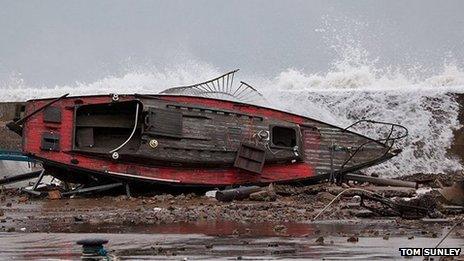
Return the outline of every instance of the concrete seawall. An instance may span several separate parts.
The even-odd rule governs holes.
[[[7,150],[21,150],[21,137],[7,129],[5,125],[8,122],[21,117],[24,113],[24,103],[18,102],[2,102],[0,105],[0,149]]]

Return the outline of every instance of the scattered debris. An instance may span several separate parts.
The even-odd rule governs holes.
[[[42,172],[42,170],[38,170],[40,171],[35,171],[27,173],[17,175],[13,176],[5,176],[0,179],[0,185],[4,185],[17,182],[31,179],[39,177],[39,176]]]
[[[215,198],[216,196],[216,194],[218,190],[213,190],[211,191],[207,191],[205,194],[205,196],[211,198]]]
[[[279,235],[287,235],[287,222],[314,220],[321,218],[324,213],[324,219],[339,219],[395,217],[400,217],[404,219],[416,219],[424,224],[431,223],[444,223],[451,222],[453,215],[458,215],[464,212],[464,206],[456,205],[449,205],[449,200],[444,199],[443,191],[428,187],[413,188],[409,186],[405,187],[396,186],[374,185],[377,180],[373,181],[368,177],[370,181],[349,181],[338,185],[334,183],[324,182],[315,184],[271,185],[266,187],[252,186],[245,186],[223,190],[212,190],[202,194],[160,194],[143,196],[136,194],[131,198],[126,195],[115,196],[112,202],[119,204],[133,203],[140,202],[132,212],[123,211],[108,219],[123,220],[124,224],[167,223],[175,221],[186,222],[197,220],[230,220],[247,223],[252,222],[272,222],[270,230]],[[94,193],[115,188],[120,188],[112,191],[124,191],[124,183],[105,184],[93,187],[84,187],[73,184],[64,184],[56,181],[52,183],[37,183],[21,191],[28,194],[18,194],[18,190],[2,190],[0,200],[5,201],[4,206],[17,209],[11,205],[16,202],[30,204],[37,199],[36,195],[52,200],[71,197],[84,198]],[[82,213],[73,213],[70,219],[77,223],[96,222],[97,217]],[[238,230],[228,232],[237,235],[247,235],[252,233],[250,229],[243,228]],[[433,232],[425,228],[420,228],[429,236],[438,236],[437,231]],[[324,244],[324,237],[315,231],[320,236],[315,243]],[[62,207],[74,211],[67,201]],[[0,212],[0,216],[4,216],[7,209],[3,208]],[[378,236],[383,234],[377,231],[370,236]],[[24,224],[18,224],[15,230],[20,230]],[[150,212],[151,218],[141,216],[146,213]],[[0,221],[9,224],[9,220],[4,218]],[[26,227],[28,231],[35,231],[33,227]],[[383,239],[388,239],[389,235],[385,235]],[[13,195],[17,198],[9,199]],[[211,200],[214,196],[217,200]]]
[[[354,212],[354,214],[356,217],[363,218],[371,218],[377,216],[377,214],[369,210],[365,209],[366,210],[361,210]]]
[[[422,218],[421,221],[427,223],[451,223],[452,221],[452,220],[445,218]]]
[[[277,199],[277,195],[273,186],[273,184],[270,184],[266,189],[256,192],[250,194],[249,196],[250,200],[259,201],[274,201]]]
[[[276,194],[271,192],[267,190],[264,190],[250,194],[249,198],[251,199],[249,200],[260,201],[275,201],[277,197],[276,198]]]
[[[24,203],[28,201],[29,199],[30,198],[26,196],[22,196],[18,198],[18,203]]]
[[[354,174],[348,173],[343,176],[344,180],[349,180],[361,182],[368,182],[375,185],[388,186],[404,187],[417,188],[417,183],[415,182],[405,181],[394,179],[387,179],[375,177],[370,177],[370,176]]]
[[[59,190],[52,190],[48,192],[48,198],[54,200],[59,199],[61,198],[61,194]]]
[[[404,218],[415,219],[424,217],[428,215],[430,209],[420,206],[414,205],[411,201],[409,205],[405,202],[395,202],[394,200],[383,197],[377,194],[363,194],[361,197],[361,206],[362,206],[382,216],[399,216]],[[371,201],[376,202],[381,204],[382,206],[366,205],[366,201]]]
[[[460,180],[462,181],[454,182],[452,186],[448,187],[443,187],[443,186],[438,190],[439,192],[449,203],[464,206],[464,180]]]
[[[83,222],[83,220],[84,220],[82,216],[75,216],[73,217],[75,222]]]
[[[244,186],[234,189],[230,189],[218,191],[216,193],[216,199],[220,201],[227,202],[229,202],[235,200],[242,200],[248,198],[250,194],[257,192],[262,190],[264,188],[257,186]]]
[[[392,197],[412,197],[417,194],[416,193],[416,189],[407,187],[398,187],[378,186],[366,186],[361,188],[383,196],[391,198]],[[331,187],[326,190],[331,194],[336,195],[346,189],[339,187]],[[359,194],[359,192],[355,190],[351,190],[346,193],[345,196],[354,196]]]
[[[334,199],[335,197],[334,195],[328,192],[321,192],[316,195],[316,200],[323,203],[328,203]]]
[[[274,226],[273,230],[278,233],[285,233],[287,231],[287,227],[283,225],[278,225]]]

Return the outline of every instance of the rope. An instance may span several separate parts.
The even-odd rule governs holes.
[[[374,192],[363,189],[355,188],[349,188],[347,189],[346,189],[341,192],[330,202],[313,218],[313,221],[315,221],[323,212],[327,210],[329,206],[343,194],[348,191],[357,191],[366,192],[371,194],[375,194]]]
[[[113,153],[119,150],[127,144],[131,139],[135,133],[137,126],[138,122],[139,104],[137,101],[136,108],[135,121],[133,130],[128,139],[122,144],[118,147],[110,151],[110,153]]]
[[[446,239],[457,226],[463,222],[464,218],[463,216],[462,218],[458,219],[456,223],[454,225],[448,232],[438,243],[435,247],[436,248]]]

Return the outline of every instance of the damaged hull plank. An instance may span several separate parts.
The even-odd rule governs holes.
[[[122,95],[115,102],[110,95],[67,97],[53,103],[54,111],[59,112],[61,117],[60,121],[44,120],[44,113],[40,112],[30,117],[24,124],[23,137],[23,152],[44,162],[44,166],[50,174],[65,180],[81,179],[80,175],[90,176],[94,179],[132,180],[141,182],[198,186],[222,186],[244,184],[260,184],[309,181],[334,172],[344,172],[374,165],[393,156],[386,145],[353,132],[309,118],[263,107],[215,99],[184,96],[154,95]],[[257,155],[244,155],[240,163],[234,167],[239,147],[252,146],[257,148],[246,153],[264,152],[264,159],[256,159]],[[44,99],[27,101],[26,113],[34,111],[50,101]],[[355,154],[355,149],[367,142],[365,146]],[[256,168],[255,172],[247,171]]]

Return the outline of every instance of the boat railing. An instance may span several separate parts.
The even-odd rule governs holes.
[[[240,70],[236,69],[213,79],[203,82],[191,85],[170,88],[160,92],[160,94],[177,95],[184,95],[204,97],[218,99],[223,99],[253,104],[260,103],[265,103],[267,102],[263,95],[255,88],[249,84],[242,81],[238,85],[234,83],[234,74]]]
[[[344,132],[353,127],[362,123],[368,123],[380,125],[391,126],[387,136],[385,138],[375,139],[370,139],[357,147],[347,160],[342,164],[340,169],[340,173],[343,172],[344,168],[365,146],[374,142],[380,143],[389,148],[385,151],[383,155],[372,160],[380,159],[386,156],[390,152],[396,141],[405,138],[408,134],[408,129],[400,124],[390,123],[386,122],[363,119],[355,122],[342,130]],[[400,129],[397,135],[393,135],[394,131]]]

